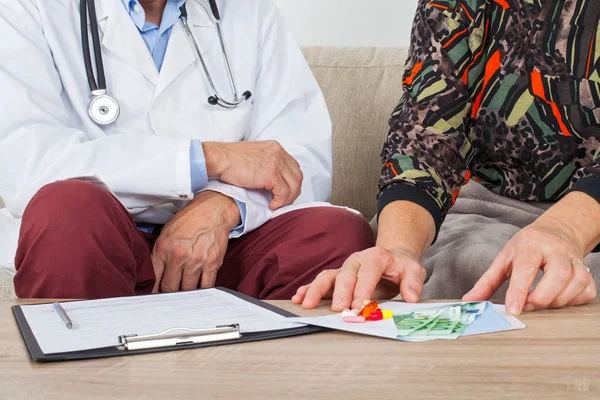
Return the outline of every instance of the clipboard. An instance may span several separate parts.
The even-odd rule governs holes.
[[[12,310],[23,339],[32,361],[41,362],[52,362],[127,356],[160,352],[173,351],[251,342],[296,336],[326,331],[327,329],[309,325],[272,331],[241,333],[239,325],[235,324],[204,329],[172,328],[160,333],[147,335],[123,335],[119,337],[120,345],[87,350],[47,354],[43,352],[25,316],[21,305],[14,305]],[[285,317],[297,317],[297,315],[243,294],[226,288],[214,288],[232,295],[240,299]],[[149,296],[161,296],[161,294],[155,294]]]

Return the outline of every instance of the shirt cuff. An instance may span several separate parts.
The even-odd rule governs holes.
[[[436,242],[444,216],[438,204],[425,190],[411,184],[402,182],[398,182],[387,187],[382,191],[378,200],[378,219],[382,210],[391,203],[397,201],[409,201],[419,205],[426,209],[432,216],[434,220],[436,228],[436,233],[432,244]]]
[[[579,179],[572,188],[571,192],[575,191],[582,192],[590,196],[600,203],[600,176],[590,175],[591,176],[586,176]],[[600,245],[591,251],[594,253],[600,253]]]
[[[237,237],[241,236],[244,233],[245,229],[246,214],[247,214],[246,204],[242,202],[235,199],[234,199],[238,207],[240,212],[241,222],[239,225],[232,230],[231,235]]]
[[[191,186],[191,191],[195,193],[205,188],[208,184],[208,177],[205,158],[202,146],[202,142],[199,140],[192,140],[190,148],[190,164]]]

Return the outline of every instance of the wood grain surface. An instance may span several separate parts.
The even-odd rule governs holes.
[[[0,399],[185,399],[397,399],[485,399],[489,398],[540,399],[600,399],[600,302],[580,307],[525,314],[520,319],[529,326],[525,330],[463,338],[453,341],[440,341],[424,343],[409,343],[336,332],[236,345],[119,358],[46,364],[38,364],[30,361],[10,308],[15,301],[0,301]],[[329,312],[327,305],[313,311],[304,311],[286,302],[273,302],[278,306],[304,316],[322,315]]]

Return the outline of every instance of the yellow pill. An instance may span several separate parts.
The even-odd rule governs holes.
[[[382,310],[383,318],[384,319],[388,319],[393,317],[393,312],[390,310]]]

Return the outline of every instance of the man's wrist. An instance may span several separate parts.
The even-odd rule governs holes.
[[[220,221],[229,232],[239,225],[240,225],[241,219],[240,210],[235,200],[231,197],[218,192],[208,190],[197,195],[193,202],[202,207],[206,207],[215,217],[220,219]]]
[[[224,169],[225,158],[222,150],[218,143],[212,142],[207,142],[202,144],[208,177],[212,179],[219,179]]]

